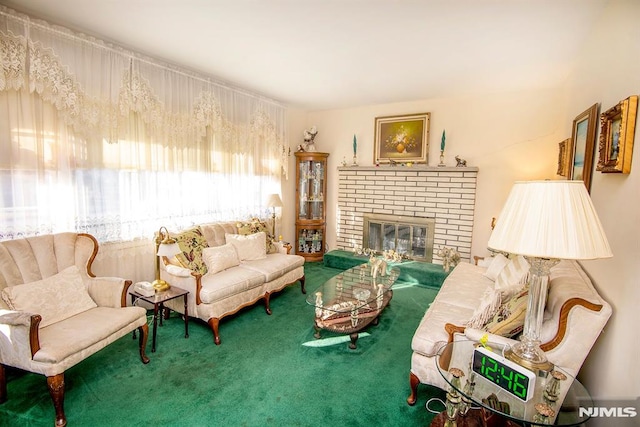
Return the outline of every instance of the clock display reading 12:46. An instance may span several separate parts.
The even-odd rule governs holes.
[[[526,402],[533,396],[535,383],[535,374],[531,371],[497,354],[490,351],[483,347],[477,347],[474,351],[473,355],[472,370],[481,377],[500,387],[509,393],[522,401]]]

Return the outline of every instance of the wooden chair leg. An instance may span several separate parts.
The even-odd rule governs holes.
[[[64,391],[65,393],[64,372],[53,376],[47,377],[47,384],[50,395],[52,399],[56,414],[56,420],[55,425],[58,427],[66,426],[67,422],[64,412]]]
[[[0,364],[0,403],[2,403],[6,402],[7,398],[7,397],[6,374],[4,365]]]
[[[221,344],[221,342],[219,334],[219,319],[217,318],[211,318],[207,321],[212,330],[214,335],[214,342],[217,346]]]
[[[140,357],[143,364],[147,364],[150,360],[146,354],[146,346],[148,337],[148,333],[149,329],[148,324],[144,324],[137,329],[140,331],[139,344]]]
[[[267,292],[264,296],[263,298],[265,306],[266,313],[271,316],[272,312],[270,308],[270,297],[271,293]]]
[[[417,376],[411,372],[409,377],[410,381],[410,387],[411,393],[409,397],[407,399],[407,403],[412,406],[416,404],[417,398],[417,389],[420,382]]]
[[[304,294],[306,294],[305,283],[305,277],[304,275],[299,279],[301,286],[301,292]]]

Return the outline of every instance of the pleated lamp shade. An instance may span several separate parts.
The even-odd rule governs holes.
[[[274,207],[272,208],[279,207],[283,207],[283,204],[281,199],[279,195],[277,194],[269,194],[267,198],[267,207]]]
[[[578,259],[583,260],[612,257],[607,239],[584,183],[577,180],[557,180],[553,181],[531,181],[515,183],[499,216],[487,246],[493,250],[532,257],[552,259]]]

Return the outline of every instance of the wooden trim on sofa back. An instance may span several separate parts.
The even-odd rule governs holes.
[[[567,331],[568,323],[568,317],[570,312],[573,307],[580,306],[593,311],[600,311],[603,306],[599,304],[595,304],[581,298],[571,298],[564,303],[560,311],[560,314],[558,328],[556,335],[549,341],[540,346],[543,351],[550,351],[561,343]],[[449,334],[448,343],[452,342],[455,333],[464,333],[465,327],[447,323],[445,326],[445,331]],[[441,365],[446,362],[447,366],[450,361],[443,356],[441,359]]]
[[[599,304],[595,304],[581,298],[571,298],[564,303],[561,309],[560,314],[558,329],[557,333],[549,342],[545,343],[540,346],[543,351],[548,351],[554,348],[561,343],[566,333],[568,324],[568,317],[572,308],[576,306],[581,306],[593,311],[600,311],[603,306]]]
[[[98,252],[99,245],[97,239],[93,235],[86,233],[78,233],[78,237],[85,237],[89,239],[93,242],[93,250],[91,255],[88,261],[87,260],[86,268],[88,276],[94,278],[96,277],[92,270],[92,264],[96,257]]]

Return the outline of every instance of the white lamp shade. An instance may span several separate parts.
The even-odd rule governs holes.
[[[493,250],[533,257],[553,259],[591,259],[612,257],[612,253],[600,222],[583,181],[574,180],[559,180],[555,181],[539,181],[515,182],[488,242],[488,247]]]
[[[157,255],[160,256],[169,257],[169,258],[174,256],[182,252],[178,244],[176,243],[163,243],[159,245]]]
[[[279,195],[277,194],[270,194],[267,199],[267,207],[274,207],[272,208],[279,207],[283,207],[283,204]]]

